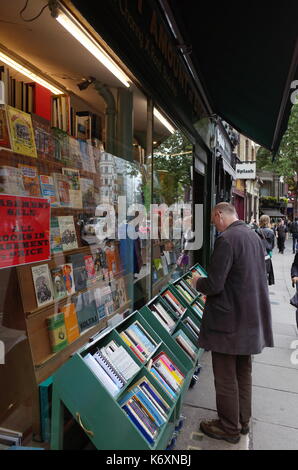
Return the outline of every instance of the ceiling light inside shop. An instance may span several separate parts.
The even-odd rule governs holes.
[[[0,51],[0,61],[6,63],[6,64],[30,79],[35,82],[41,85],[49,90],[55,95],[63,94],[65,93],[49,83],[41,77],[28,69],[5,54]]]
[[[175,129],[174,128],[164,117],[155,107],[154,109],[154,116],[169,130],[171,134],[173,134],[175,133]]]
[[[58,10],[58,14],[56,20],[78,41],[101,63],[119,80],[127,87],[130,87],[129,79],[124,73],[92,37],[88,32],[69,12],[65,13]]]

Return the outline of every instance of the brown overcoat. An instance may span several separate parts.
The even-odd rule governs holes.
[[[216,239],[207,278],[200,278],[197,283],[197,289],[207,296],[201,327],[199,342],[199,346],[210,351],[228,354],[247,355],[260,353],[264,347],[273,347],[272,322],[263,246],[261,241],[257,234],[242,221],[235,221]]]

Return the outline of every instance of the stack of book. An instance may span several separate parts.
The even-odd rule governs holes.
[[[165,352],[161,352],[152,360],[152,364],[149,364],[148,368],[150,372],[155,378],[159,383],[166,393],[174,400],[176,400],[180,392],[185,377],[180,371],[174,363],[168,356]]]
[[[130,388],[124,396],[119,402],[120,405],[130,419],[150,444],[153,444],[156,439],[163,424],[167,422],[167,414],[169,410],[169,406],[146,377],[142,377],[134,386]]]
[[[198,293],[192,288],[191,284],[187,282],[187,280],[180,279],[175,285],[175,286],[184,299],[189,303],[191,303],[198,295]]]
[[[117,345],[113,340],[106,346],[97,350],[94,354],[88,353],[84,359],[86,363],[109,392],[114,396],[118,394],[121,389],[125,386],[129,379],[139,371],[139,367],[133,359],[122,346]]]
[[[162,294],[162,296],[167,304],[174,313],[179,317],[183,315],[186,310],[186,308],[182,306],[182,304],[180,302],[172,292],[168,289]]]
[[[154,303],[150,304],[149,308],[152,312],[152,313],[166,330],[169,332],[171,332],[175,326],[175,322],[170,315],[166,310],[160,301],[156,300]]]
[[[197,340],[199,339],[200,329],[190,317],[186,317],[183,323],[185,325],[195,338]]]
[[[176,341],[185,352],[189,355],[192,360],[195,360],[197,352],[198,351],[195,345],[181,329],[179,329],[175,335],[175,339]]]
[[[192,274],[193,273],[198,273],[203,277],[207,277],[207,275],[205,271],[200,265],[195,265],[197,266],[193,266],[195,267],[191,269]]]
[[[134,321],[130,326],[120,333],[121,337],[137,357],[143,363],[148,359],[156,348],[157,344],[144,328],[138,321]]]

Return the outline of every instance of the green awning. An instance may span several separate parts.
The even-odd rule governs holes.
[[[293,81],[298,79],[298,0],[288,0],[273,2],[258,1],[242,2],[199,2],[195,0],[160,0],[164,7],[170,7],[187,48],[191,50],[189,56],[202,83],[213,110],[236,129],[256,142],[270,150],[276,151],[287,125],[292,104],[290,98],[294,90],[290,88]]]

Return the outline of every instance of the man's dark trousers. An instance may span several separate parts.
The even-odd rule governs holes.
[[[234,355],[212,352],[212,361],[216,396],[217,412],[222,425],[227,433],[238,435],[243,425],[248,425],[251,417],[252,381],[252,363],[250,355]]]

